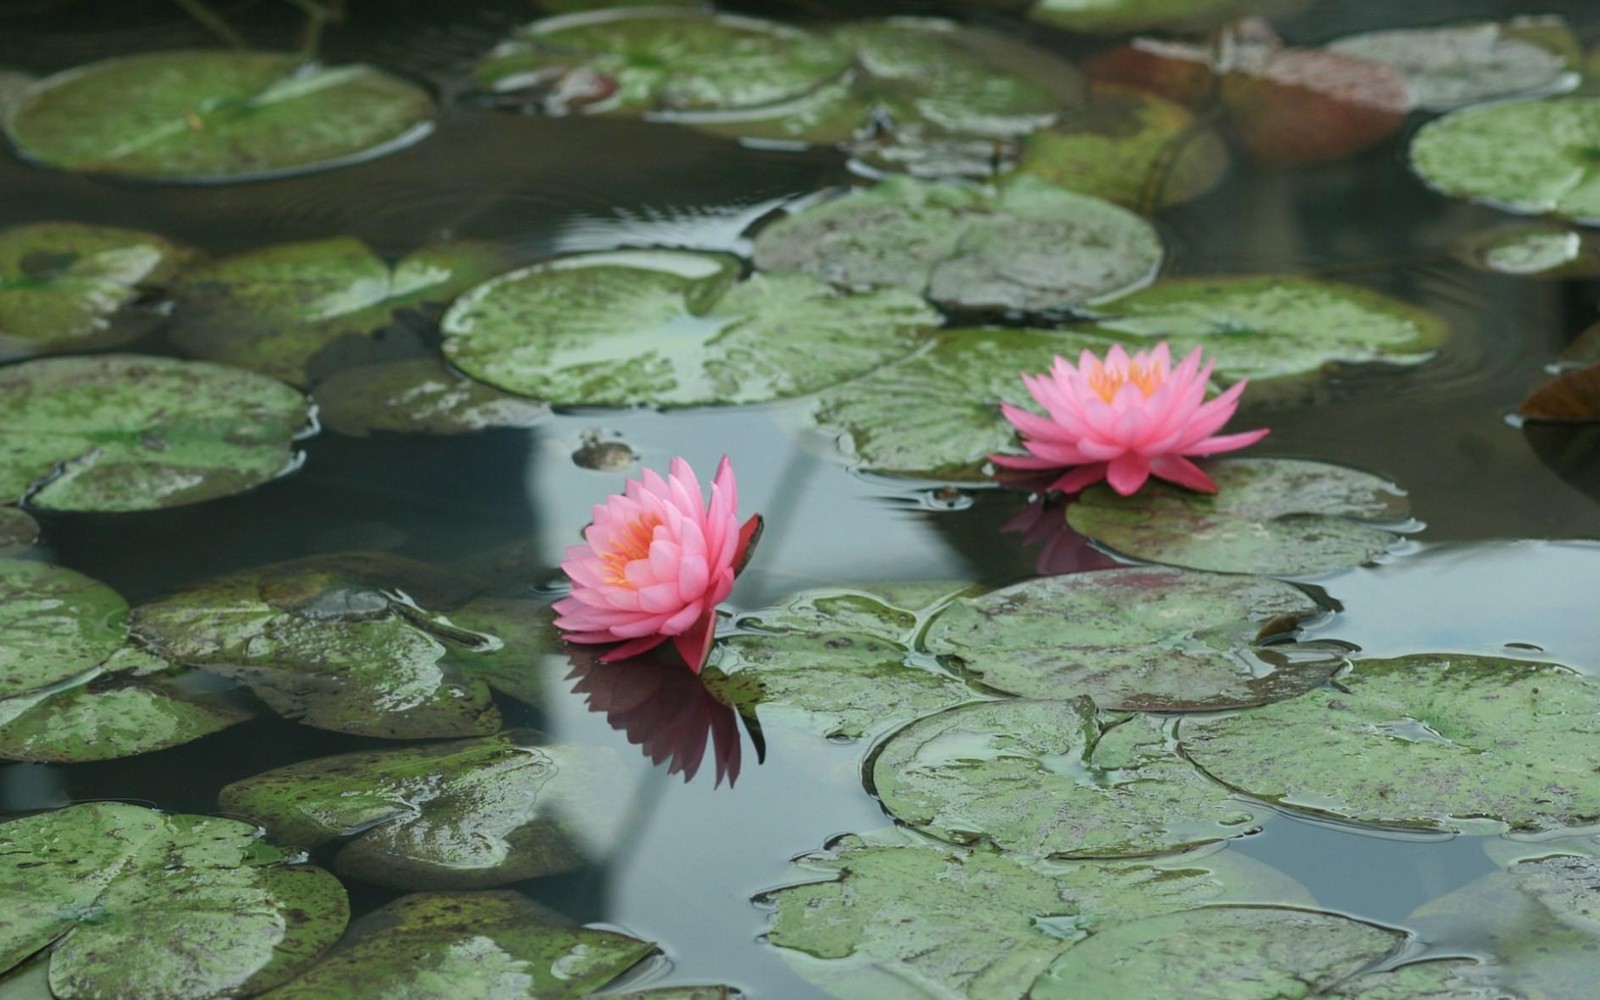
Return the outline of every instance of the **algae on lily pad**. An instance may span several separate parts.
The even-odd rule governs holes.
[[[1073,530],[1130,557],[1169,565],[1227,573],[1302,575],[1324,573],[1366,563],[1396,546],[1400,537],[1380,524],[1395,527],[1409,517],[1409,504],[1399,487],[1375,475],[1350,468],[1305,460],[1228,458],[1207,462],[1206,469],[1219,486],[1214,496],[1153,482],[1127,498],[1101,484],[1088,488],[1067,508],[1066,519]]]
[[[343,370],[318,384],[313,394],[322,426],[339,433],[363,437],[374,431],[444,435],[468,433],[491,428],[516,428],[532,426],[549,414],[547,405],[512,395],[460,376],[437,358],[403,359]]]
[[[173,288],[177,303],[173,340],[186,352],[210,360],[228,363],[297,384],[308,383],[308,366],[323,350],[335,349],[346,339],[364,340],[391,322],[400,310],[426,303],[445,304],[462,290],[488,278],[504,265],[500,253],[485,245],[472,243],[441,243],[422,247],[391,265],[356,238],[334,237],[315,241],[268,246],[187,270]]]
[[[287,385],[256,374],[210,363],[116,354],[34,360],[0,369],[0,498],[14,500],[26,496],[31,505],[46,509],[77,511],[145,510],[194,503],[248,490],[287,472],[293,465],[292,441],[310,420],[305,396]]]
[[[257,993],[289,978],[314,961],[342,933],[349,915],[345,891],[336,878],[318,868],[289,864],[295,857],[262,841],[256,828],[230,819],[191,815],[166,815],[144,807],[112,802],[75,805],[0,824],[0,896],[9,901],[0,916],[0,970],[10,969],[34,953],[51,946],[49,984],[57,997],[103,997],[118,996],[207,998]]]
[[[159,310],[140,307],[140,298],[165,286],[198,256],[196,252],[151,233],[66,222],[49,222],[0,229],[0,359],[103,348],[132,342],[162,320]]]
[[[365,65],[323,66],[290,54],[227,50],[146,53],[110,59],[58,73],[32,84],[6,109],[5,134],[20,154],[33,162],[68,170],[183,183],[256,180],[352,163],[389,153],[418,141],[432,131],[435,105],[423,89]]]
[[[1296,699],[1218,718],[1183,720],[1178,731],[1183,753],[1216,779],[1256,797],[1288,807],[1379,826],[1464,831],[1476,820],[1496,821],[1515,831],[1540,831],[1595,823],[1600,813],[1600,683],[1553,664],[1444,653],[1357,662],[1335,688],[1316,689]]]
[[[332,864],[337,872],[382,885],[415,889],[482,888],[574,870],[602,859],[615,841],[625,803],[614,782],[616,760],[607,749],[587,746],[541,746],[529,731],[509,730],[488,737],[389,750],[352,753],[300,762],[232,783],[220,792],[221,809],[265,826],[277,841],[306,848],[343,839]]]
[[[754,262],[763,271],[806,271],[842,287],[897,287],[920,293],[942,307],[1015,312],[1059,312],[1076,310],[1127,293],[1153,279],[1164,253],[1156,231],[1141,217],[1110,202],[1066,190],[1022,173],[993,188],[896,178],[825,201],[762,228],[755,238]]]
[[[1402,72],[1416,107],[1435,110],[1510,97],[1571,90],[1580,80],[1561,53],[1520,34],[1515,21],[1507,23],[1477,22],[1375,31],[1339,38],[1324,46],[1329,51],[1389,65]],[[1575,49],[1577,45],[1565,23],[1554,18]]]
[[[1212,574],[1176,569],[1130,567],[1035,579],[977,596],[959,599],[935,617],[924,641],[929,652],[954,659],[987,687],[1037,700],[1087,694],[1102,709],[1145,711],[1207,711],[1256,705],[1293,697],[1321,684],[1345,664],[1346,647],[1325,643],[1260,645],[1261,629],[1292,630],[1298,622],[1326,613],[1323,608],[1294,586],[1269,578]]]
[[[1140,716],[1103,726],[1089,697],[1056,701],[1011,700],[967,705],[920,719],[891,736],[874,756],[869,777],[885,808],[901,822],[954,843],[991,842],[1002,850],[1032,857],[1111,858],[1172,853],[1254,832],[1259,812],[1176,754],[1154,718]]]
[[[1412,139],[1410,154],[1412,168],[1427,184],[1447,195],[1477,201],[1519,214],[1546,215],[1586,223],[1600,222],[1600,97],[1570,97],[1479,105],[1452,112],[1423,126]]]
[[[331,997],[380,996],[421,1000],[575,1000],[591,997],[594,991],[658,950],[654,944],[613,931],[566,925],[560,916],[513,891],[414,893],[392,901],[352,923],[348,934],[323,960],[292,981],[268,994],[271,1000],[324,1000]]]
[[[501,275],[461,295],[443,318],[445,356],[473,378],[515,393],[559,405],[682,406],[763,402],[809,393],[864,374],[917,348],[939,318],[918,297],[900,289],[842,292],[805,273],[759,274],[737,282],[738,261],[729,255],[678,251],[623,251],[572,256]]]
[[[8,556],[31,547],[39,538],[39,526],[29,514],[14,507],[0,506],[0,556]]]

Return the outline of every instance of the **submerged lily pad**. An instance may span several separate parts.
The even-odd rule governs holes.
[[[1403,74],[1415,106],[1433,110],[1539,92],[1550,93],[1573,89],[1580,79],[1560,53],[1522,37],[1507,25],[1480,22],[1378,31],[1338,38],[1324,46],[1330,51],[1392,66]]]
[[[320,353],[347,338],[365,339],[394,319],[399,310],[426,302],[444,304],[462,290],[494,274],[504,264],[499,254],[485,245],[469,243],[426,245],[391,266],[360,241],[347,236],[272,246],[209,263],[187,271],[176,284],[177,318],[172,338],[184,350],[199,357],[235,365],[298,384],[308,382],[307,365]]]
[[[422,89],[364,65],[323,67],[288,54],[234,51],[176,51],[115,58],[58,73],[32,84],[8,109],[4,131],[19,153],[30,160],[63,169],[178,182],[216,182],[260,179],[342,165],[379,156],[414,143],[431,132],[435,107]]]
[[[48,509],[82,511],[145,510],[198,502],[248,490],[290,470],[292,440],[309,420],[308,404],[298,390],[259,375],[209,363],[128,355],[101,355],[92,357],[40,359],[0,369],[0,498],[27,498],[32,505]]]
[[[1164,252],[1153,228],[1136,214],[1100,199],[1070,192],[1026,174],[1015,176],[994,190],[897,178],[825,202],[764,227],[755,238],[755,266],[766,271],[806,271],[842,287],[889,286],[912,290],[947,308],[1035,312],[1076,310],[1130,291],[1154,278]]]
[[[9,901],[0,917],[0,971],[51,945],[49,985],[57,997],[139,996],[208,998],[256,993],[295,975],[337,939],[349,917],[345,891],[336,879],[318,868],[285,865],[292,856],[261,841],[257,829],[234,820],[190,815],[167,815],[135,805],[104,802],[78,805],[0,824],[0,895]]]
[[[1561,280],[1600,277],[1600,239],[1583,230],[1540,224],[1523,224],[1496,228],[1464,239],[1453,248],[1453,255],[1473,267],[1499,274]]]
[[[1292,459],[1223,459],[1207,463],[1207,470],[1219,486],[1215,496],[1152,482],[1132,496],[1120,496],[1101,484],[1087,489],[1066,510],[1067,523],[1079,533],[1136,559],[1216,572],[1273,575],[1312,575],[1363,564],[1395,547],[1398,535],[1367,522],[1397,523],[1409,516],[1409,504],[1397,486],[1375,475],[1346,467]]]
[[[10,555],[30,547],[39,539],[39,527],[32,517],[25,512],[13,507],[0,506],[0,556]]]
[[[955,843],[991,842],[1001,849],[1034,857],[1109,858],[1170,853],[1254,832],[1257,812],[1174,753],[1153,721],[1138,717],[1102,729],[1092,700],[1080,697],[1062,701],[1002,701],[963,706],[918,720],[888,738],[871,763],[871,780],[885,808],[901,822]]]
[[[653,944],[611,931],[563,925],[559,916],[514,892],[475,893],[419,893],[401,897],[352,923],[349,934],[324,960],[269,995],[274,1000],[367,996],[404,997],[408,1000],[580,1000],[657,950]]]
[[[1413,138],[1410,153],[1412,167],[1424,181],[1444,194],[1485,203],[1516,213],[1550,215],[1591,224],[1600,221],[1600,97],[1570,97],[1553,99],[1488,104],[1455,111],[1425,125]]]
[[[321,423],[332,431],[360,437],[375,431],[444,435],[469,433],[490,428],[530,427],[548,415],[547,405],[507,394],[486,385],[466,379],[435,358],[413,358],[344,370],[319,384],[313,394]]]
[[[1263,646],[1257,641],[1264,626],[1291,631],[1297,622],[1322,614],[1323,609],[1296,587],[1273,579],[1209,574],[1174,569],[1120,568],[1033,580],[955,602],[934,618],[925,641],[930,652],[953,658],[987,686],[1022,697],[1044,699],[1087,694],[1100,708],[1141,711],[1202,711],[1251,706],[1291,698],[1321,684],[1346,663],[1344,647],[1321,643]]]
[[[896,289],[859,293],[841,292],[806,274],[766,274],[735,282],[738,261],[728,255],[671,251],[641,251],[577,255],[502,275],[463,294],[444,316],[445,355],[470,376],[508,391],[562,405],[679,406],[761,402],[809,393],[863,374],[910,352],[923,341],[923,330],[938,323],[937,315],[915,296]]]
[[[1343,690],[1317,689],[1296,699],[1221,718],[1183,721],[1178,730],[1184,754],[1223,783],[1284,806],[1377,825],[1460,831],[1475,819],[1497,820],[1514,830],[1535,831],[1592,823],[1600,818],[1600,753],[1594,738],[1600,726],[1600,684],[1552,664],[1463,655],[1435,654],[1359,662],[1339,683]]]
[[[437,743],[411,748],[345,754],[297,763],[233,783],[220,792],[221,809],[265,826],[277,841],[306,848],[348,837],[332,861],[336,871],[379,884],[412,889],[482,888],[573,870],[598,860],[614,840],[624,804],[605,765],[615,763],[602,747],[538,746],[531,732],[511,730],[486,738]]]
[[[151,233],[63,222],[19,226],[0,231],[0,358],[105,348],[135,340],[162,319],[158,311],[138,308],[137,301],[146,292],[166,285],[198,256],[196,252]]]

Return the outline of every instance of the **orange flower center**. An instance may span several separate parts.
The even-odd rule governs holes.
[[[627,566],[632,562],[648,558],[655,528],[662,523],[658,515],[652,513],[642,515],[627,525],[625,529],[612,537],[609,549],[599,555],[607,571],[605,582],[612,585],[632,586],[626,576]]]
[[[1156,365],[1130,360],[1125,370],[1102,365],[1089,374],[1086,380],[1088,384],[1105,402],[1110,403],[1121,388],[1130,383],[1136,386],[1145,398],[1149,398],[1164,381],[1163,374]]]

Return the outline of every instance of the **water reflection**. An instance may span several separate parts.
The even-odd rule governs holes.
[[[1123,564],[1092,545],[1091,541],[1074,531],[1066,522],[1065,512],[1068,501],[1060,497],[1040,496],[1032,499],[1001,525],[1000,532],[1021,534],[1023,546],[1040,546],[1034,565],[1035,573],[1041,576],[1062,575],[1117,567]]]

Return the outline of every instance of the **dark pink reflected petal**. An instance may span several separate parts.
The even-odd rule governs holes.
[[[1024,545],[1042,545],[1035,562],[1035,572],[1041,576],[1062,575],[1116,567],[1123,564],[1093,546],[1088,539],[1072,530],[1064,519],[1067,501],[1042,497],[1036,498],[1020,509],[1000,527],[1002,532],[1021,534]]]

